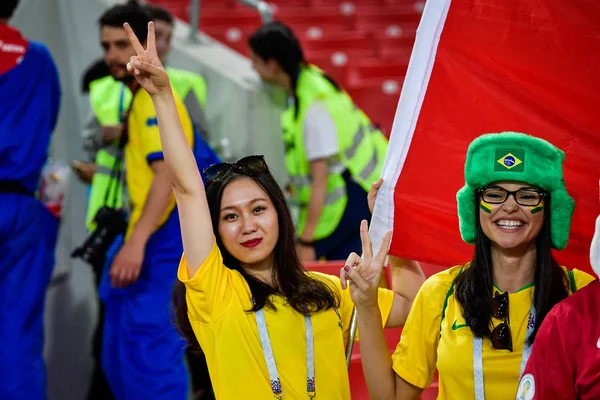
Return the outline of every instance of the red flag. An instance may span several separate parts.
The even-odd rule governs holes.
[[[590,271],[589,252],[596,217],[600,212],[597,198],[600,173],[600,4],[595,0],[428,0],[424,10],[396,115],[383,174],[384,183],[378,195],[372,226],[375,244],[386,229],[395,229],[390,254],[447,267],[467,261],[472,257],[473,247],[464,243],[460,238],[455,195],[464,183],[463,167],[469,143],[482,133],[509,131],[523,132],[548,140],[566,153],[564,172],[567,189],[577,203],[567,249],[555,253],[557,260],[568,267]]]

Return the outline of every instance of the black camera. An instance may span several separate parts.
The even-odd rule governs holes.
[[[94,220],[96,224],[96,229],[90,234],[82,245],[74,250],[71,254],[71,258],[81,258],[93,267],[95,271],[102,271],[108,249],[112,244],[117,236],[126,233],[127,225],[122,211],[112,208],[104,206],[98,210]]]

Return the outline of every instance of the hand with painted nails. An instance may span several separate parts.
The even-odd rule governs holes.
[[[362,244],[362,256],[359,256],[355,253],[351,253],[346,261],[346,265],[340,270],[340,277],[342,288],[345,289],[349,286],[351,297],[356,306],[371,307],[377,307],[378,289],[392,234],[392,231],[387,231],[384,236],[380,249],[375,257],[373,255],[372,246],[368,231],[368,225],[366,220],[362,220],[360,228],[360,233]]]
[[[151,95],[155,95],[164,92],[171,92],[171,90],[168,76],[158,56],[156,47],[154,23],[149,21],[148,28],[148,34],[146,42],[146,50],[144,48],[128,23],[124,23],[124,27],[127,32],[129,40],[136,51],[137,56],[132,56],[127,66],[128,71],[132,72],[138,83]]]

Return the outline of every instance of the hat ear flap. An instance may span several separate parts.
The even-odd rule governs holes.
[[[551,194],[550,216],[551,230],[551,237],[552,245],[555,249],[560,250],[564,249],[567,245],[570,229],[572,217],[575,205],[574,201],[564,188],[564,186],[555,190]]]
[[[475,241],[477,229],[476,224],[476,214],[475,216],[476,209],[475,204],[476,198],[475,189],[468,185],[466,185],[458,191],[456,196],[458,209],[459,226],[462,239],[467,243],[473,244]]]

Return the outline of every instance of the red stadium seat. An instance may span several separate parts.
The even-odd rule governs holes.
[[[414,45],[414,37],[397,37],[389,36],[386,34],[375,34],[374,38],[379,56],[384,59],[391,59],[402,60],[409,59]]]
[[[418,26],[418,22],[397,22],[386,24],[375,21],[367,20],[360,24],[360,26],[356,29],[359,31],[369,32],[378,35],[376,36],[384,35],[390,37],[395,37],[410,38],[414,40]]]
[[[311,4],[311,0],[267,0],[267,3],[277,10],[288,8],[308,8]]]
[[[387,4],[387,0],[309,0],[309,5],[314,8],[329,7],[334,5],[339,7],[347,4],[351,4],[357,7],[363,7],[384,6]]]
[[[241,29],[237,27],[219,28],[212,28],[204,29],[204,33],[244,55],[249,56],[248,38],[258,26],[251,29]]]
[[[261,25],[261,19],[259,13],[252,9],[248,8],[233,8],[229,10],[225,9],[203,10],[200,14],[200,25],[201,29],[222,28],[237,27],[243,29],[253,28],[256,29]]]
[[[326,35],[317,38],[305,37],[302,43],[304,51],[308,54],[318,52],[328,52],[343,51],[348,54],[358,57],[375,57],[377,54],[376,50],[372,45],[370,38],[366,34],[358,32],[351,32],[347,33],[339,33]]]
[[[386,7],[375,7],[362,10],[360,13],[356,13],[355,28],[361,29],[360,28],[366,25],[374,26],[374,24],[378,24],[380,26],[386,26],[395,24],[412,23],[418,23],[421,17],[421,13],[415,11],[413,6],[412,6]]]
[[[369,82],[374,80],[379,81],[383,79],[399,79],[403,76],[405,76],[408,65],[408,59],[404,60],[391,60],[369,59],[365,59],[363,60],[358,60],[348,65],[346,69],[347,74],[346,81],[351,86],[360,84],[362,82]]]
[[[352,400],[369,400],[370,398],[364,379],[361,356],[358,356],[352,359],[349,371],[349,377]],[[424,390],[419,400],[436,400],[438,392],[437,374],[430,387]]]
[[[344,50],[329,52],[330,51],[321,52],[312,52],[305,54],[308,61],[322,69],[329,75],[337,81],[342,87],[346,88],[347,84],[346,77],[347,79],[347,66],[363,58],[362,54],[356,54],[350,51]]]
[[[385,0],[387,5],[390,7],[402,7],[411,6],[414,11],[419,13],[420,15],[422,12],[425,4],[425,0]]]
[[[305,8],[282,8],[277,11],[274,18],[288,24],[295,31],[305,31],[313,26],[317,26],[328,32],[339,31],[344,31],[351,30],[354,25],[354,20],[352,15],[348,16],[342,14],[337,7],[331,7],[315,9],[303,7]]]
[[[400,92],[403,82],[403,78],[398,79],[385,79],[377,81],[363,82],[356,85],[349,86],[347,89],[354,101],[370,118],[374,124],[380,127],[387,136],[389,136],[398,103]]]

